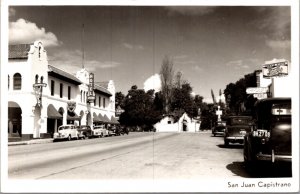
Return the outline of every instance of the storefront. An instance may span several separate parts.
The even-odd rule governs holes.
[[[115,115],[115,88],[112,80],[99,84],[95,84],[95,101],[91,102],[87,101],[87,97],[89,85],[89,72],[84,68],[72,74],[63,70],[48,64],[46,51],[40,41],[36,41],[34,44],[12,45],[9,46],[8,84],[8,138],[17,137],[21,139],[42,138],[48,138],[53,136],[59,126],[68,124],[83,125],[93,125],[93,123],[102,122],[105,117],[109,120],[108,118]],[[103,115],[103,119],[99,117],[99,115]]]

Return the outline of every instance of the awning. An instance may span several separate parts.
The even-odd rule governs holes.
[[[74,112],[69,112],[68,110],[67,119],[68,120],[79,120],[82,118],[79,116]]]
[[[119,124],[118,120],[113,116],[111,116],[111,120],[112,124]]]
[[[93,114],[93,122],[101,122],[100,118],[99,118],[95,112]]]
[[[53,119],[62,119],[63,117],[55,108],[52,104],[50,104],[47,109],[47,114],[48,118]]]
[[[104,115],[104,119],[105,121],[103,122],[107,123],[111,123],[111,120],[106,116],[108,115]]]
[[[99,113],[98,117],[100,120],[100,122],[105,123],[105,120],[101,113]]]

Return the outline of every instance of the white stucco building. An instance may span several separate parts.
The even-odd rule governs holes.
[[[60,125],[72,123],[76,125],[92,125],[98,123],[113,123],[112,119],[115,115],[115,87],[113,81],[95,83],[94,88],[95,99],[92,103],[87,101],[89,81],[89,72],[84,68],[76,73],[72,74],[48,64],[47,53],[39,40],[31,44],[9,45],[9,59],[7,67],[8,75],[8,137],[17,137],[23,139],[40,138],[51,137]],[[40,99],[36,97],[38,93],[41,93]]]
[[[154,126],[156,130],[156,132],[199,132],[200,130],[200,122],[197,120],[193,119],[186,114],[188,113],[183,113],[176,123],[173,115],[167,115],[157,123]]]

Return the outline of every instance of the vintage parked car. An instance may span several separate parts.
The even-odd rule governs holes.
[[[114,126],[108,126],[108,136],[116,136],[117,135],[116,132],[117,128],[116,130],[116,126],[112,125]]]
[[[86,139],[92,137],[93,137],[93,131],[89,125],[82,125],[80,126],[79,127],[78,125],[77,130],[79,134],[79,138],[82,139]]]
[[[63,125],[58,128],[58,132],[56,133],[54,133],[54,141],[61,140],[68,140],[70,141],[72,139],[78,139],[79,137],[79,132],[77,131],[77,127],[74,125]]]
[[[101,125],[94,126],[94,129],[95,133],[100,134],[100,137],[104,137],[108,136],[108,131],[103,124]]]
[[[216,121],[216,125],[212,128],[212,133],[214,136],[218,135],[222,135],[223,137],[225,130],[226,126],[226,122],[224,121],[218,121],[217,123]]]
[[[292,157],[291,150],[291,98],[269,98],[257,101],[255,105],[255,112],[256,112],[252,129],[252,131],[245,136],[244,154],[244,161],[247,167],[254,167],[256,163],[260,161],[267,161],[271,163],[278,161],[291,162]]]
[[[238,143],[243,144],[244,142],[244,137],[246,134],[246,133],[251,131],[251,123],[252,117],[250,116],[229,116],[226,123],[226,127],[224,135],[224,142],[225,146],[228,146],[230,142],[231,143]]]
[[[123,135],[127,134],[128,136],[129,132],[129,129],[124,125],[120,125],[120,133]]]

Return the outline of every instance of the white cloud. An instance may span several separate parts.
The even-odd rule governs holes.
[[[132,50],[142,50],[145,48],[141,45],[134,45],[124,42],[126,43],[121,44],[126,48]]]
[[[42,41],[44,46],[58,46],[62,44],[62,42],[58,41],[58,40],[55,34],[51,32],[46,32],[45,28],[39,28],[36,24],[25,20],[21,18],[17,20],[17,21],[9,23],[9,43],[12,44],[17,44],[32,43],[37,40],[41,40]]]
[[[275,50],[278,49],[286,49],[290,48],[291,44],[291,41],[289,40],[270,40],[266,41],[267,46],[268,46],[273,49]]]
[[[79,50],[66,50],[60,49],[53,53],[53,55],[49,55],[48,57],[49,61],[49,64],[57,66],[57,67],[67,71],[73,73],[77,71],[82,68],[82,52]],[[89,71],[97,71],[98,69],[102,69],[113,68],[117,67],[121,64],[119,62],[111,61],[107,61],[87,60],[85,58],[84,63],[84,67]]]
[[[228,61],[230,62],[226,63],[226,66],[236,69],[248,69],[250,68],[249,65],[245,64],[246,63],[242,60],[237,60],[233,61]]]
[[[144,90],[147,91],[151,89],[154,89],[156,93],[157,92],[161,90],[161,82],[160,75],[158,74],[154,74],[156,75],[153,75],[147,79],[144,83]]]

